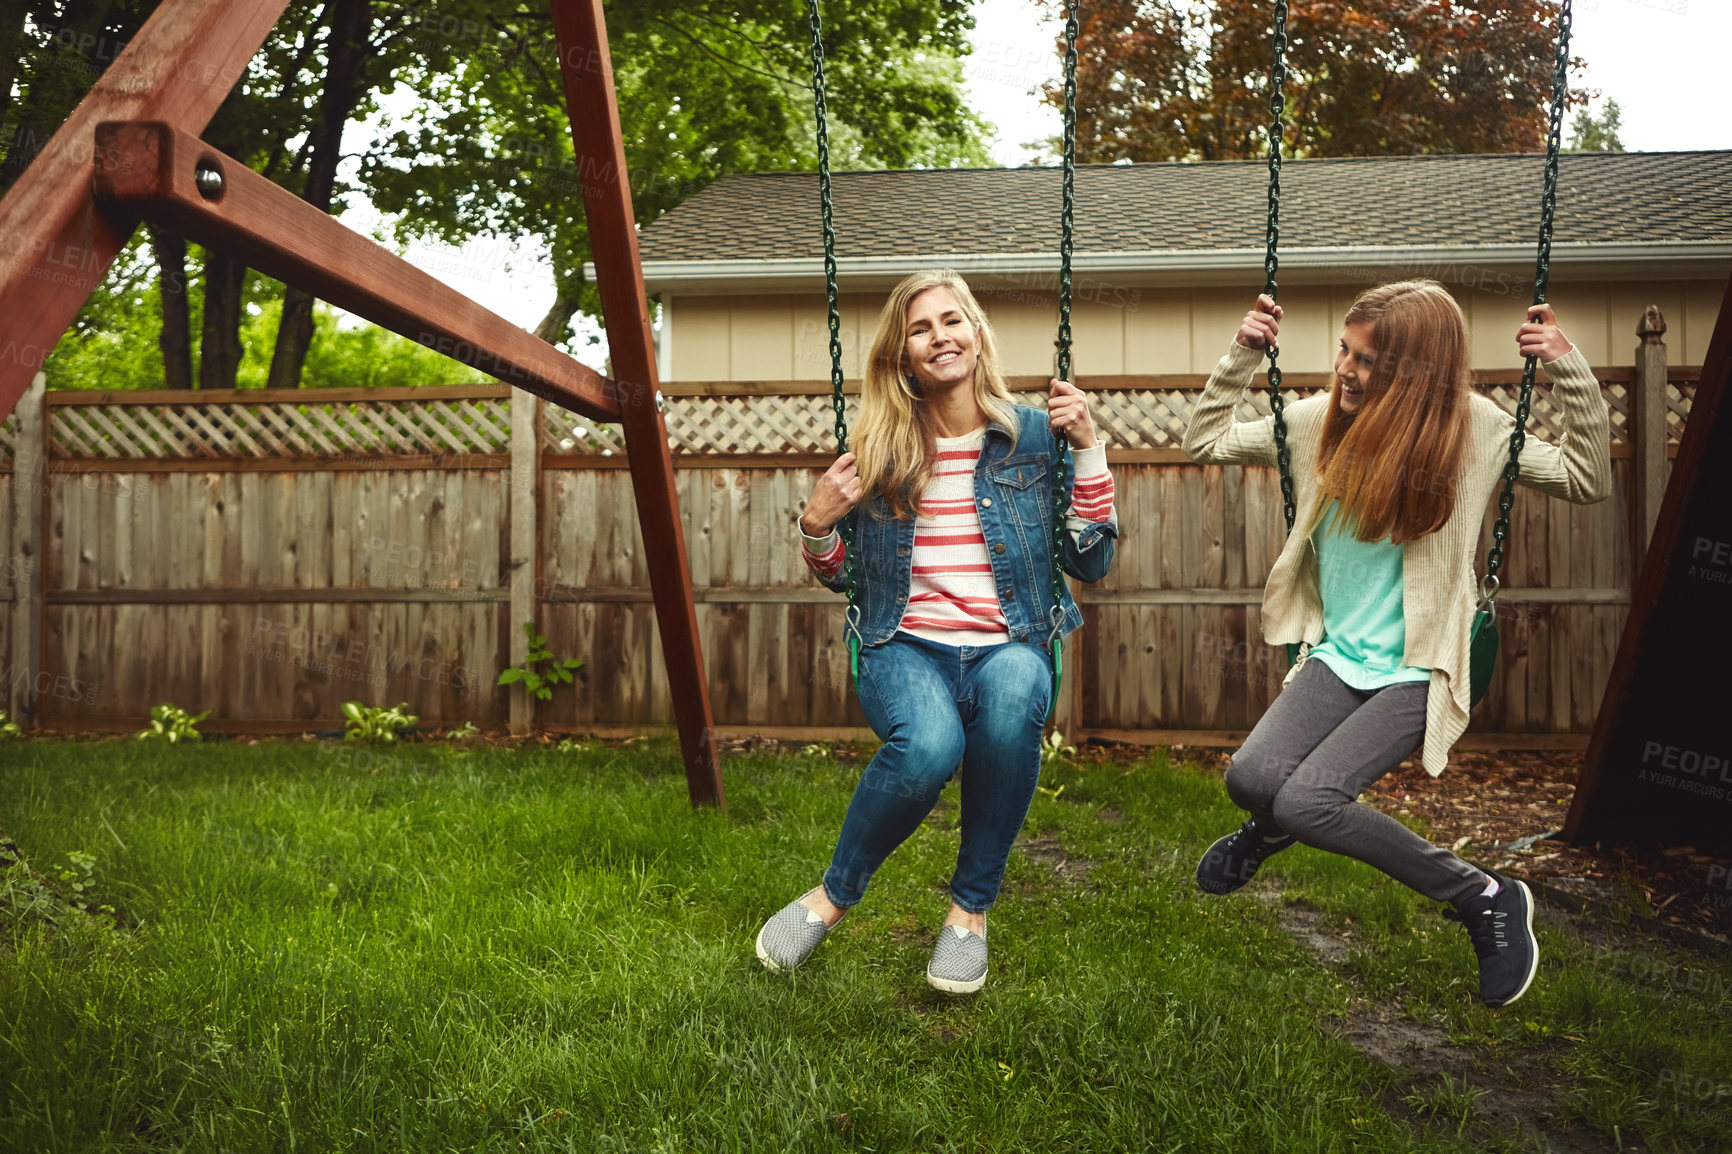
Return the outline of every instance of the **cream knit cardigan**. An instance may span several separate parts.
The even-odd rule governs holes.
[[[1470,434],[1456,482],[1457,499],[1453,516],[1438,530],[1403,546],[1403,606],[1406,634],[1403,664],[1431,670],[1422,763],[1432,777],[1443,773],[1452,746],[1468,725],[1470,701],[1468,673],[1471,624],[1477,605],[1476,551],[1483,515],[1500,483],[1515,419],[1495,402],[1475,393],[1469,401]],[[1604,499],[1610,491],[1609,410],[1585,358],[1575,349],[1545,366],[1564,428],[1555,446],[1529,435],[1521,452],[1519,483],[1581,505]],[[1193,413],[1182,447],[1197,463],[1276,465],[1273,417],[1235,423],[1234,410],[1265,355],[1235,342],[1216,367]],[[1263,635],[1269,644],[1319,643],[1324,630],[1317,557],[1308,535],[1292,533],[1269,573],[1262,610]],[[1285,407],[1298,527],[1310,524],[1319,502],[1316,455],[1330,400],[1325,393]]]

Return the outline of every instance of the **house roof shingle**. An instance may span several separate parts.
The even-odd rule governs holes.
[[[1282,247],[1533,245],[1536,241],[1544,156],[1527,154],[1289,160],[1282,170]],[[1059,241],[1060,170],[1055,168],[836,172],[833,177],[838,256],[844,258],[1057,252]],[[1263,246],[1267,168],[1261,160],[1228,162],[1079,166],[1076,177],[1076,251],[1080,253],[1239,250]],[[1561,160],[1555,241],[1564,245],[1732,242],[1732,151],[1565,155]],[[672,273],[681,262],[815,259],[823,255],[815,173],[770,173],[725,176],[642,231],[642,259]]]

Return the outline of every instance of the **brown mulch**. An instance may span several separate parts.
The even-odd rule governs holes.
[[[1688,846],[1573,845],[1552,839],[1535,839],[1562,829],[1581,766],[1581,753],[1518,751],[1478,752],[1456,750],[1444,775],[1432,779],[1413,758],[1372,787],[1361,800],[1397,817],[1419,819],[1419,826],[1434,843],[1453,846],[1476,863],[1544,885],[1553,896],[1568,895],[1596,908],[1614,910],[1723,943],[1732,941],[1732,860]],[[1223,773],[1231,750],[1180,747],[1179,755]]]
[[[1384,811],[1423,817],[1432,840],[1449,845],[1464,837],[1463,852],[1481,863],[1576,896],[1673,927],[1711,936],[1722,943],[1732,940],[1732,860],[1686,845],[1660,846],[1574,845],[1555,840],[1528,840],[1562,828],[1581,766],[1579,752],[1456,752],[1443,776],[1433,779],[1414,763],[1386,777],[1364,799]]]
[[[1688,937],[1732,943],[1732,859],[1700,851],[1694,846],[1573,845],[1541,836],[1562,830],[1581,765],[1581,752],[1456,750],[1444,775],[1432,779],[1414,758],[1373,786],[1361,800],[1405,819],[1413,819],[1433,842],[1454,847],[1474,862],[1543,886],[1551,899],[1578,900],[1593,908],[1648,920]],[[1090,741],[1074,757],[1082,765],[1127,765],[1147,755],[1148,747]],[[1173,746],[1172,756],[1224,774],[1230,760],[1231,748]],[[738,747],[749,748],[774,742],[745,738]],[[869,745],[847,752],[870,752]]]

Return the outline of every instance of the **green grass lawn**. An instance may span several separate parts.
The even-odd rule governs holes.
[[[1216,776],[1156,754],[1132,766],[1066,764],[1047,773],[1024,834],[1061,844],[1069,866],[1016,852],[991,922],[992,978],[972,1000],[937,994],[922,981],[957,844],[955,790],[879,875],[867,900],[795,975],[765,973],[751,947],[762,919],[818,880],[864,757],[742,754],[726,758],[730,815],[690,811],[672,743],[507,750],[415,743],[376,753],[311,741],[181,746],[48,741],[0,743],[0,824],[49,878],[87,879],[94,918],[42,898],[15,867],[0,876],[0,1150],[1311,1151],[1545,1149],[1520,1120],[1543,1115],[1579,1149],[1732,1150],[1732,969],[1605,926],[1543,928],[1544,967],[1531,993],[1502,1013],[1479,1007],[1468,939],[1429,905],[1362,865],[1300,848],[1273,859],[1252,889],[1224,900],[1198,895],[1190,876],[1200,849],[1239,820]]]

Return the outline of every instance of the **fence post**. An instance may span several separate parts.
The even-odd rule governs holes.
[[[43,559],[44,500],[47,484],[47,420],[45,375],[38,373],[15,407],[15,445],[11,491],[12,536],[9,563],[13,593],[11,612],[10,696],[9,711],[12,720],[27,729],[40,728],[39,700],[36,688],[42,661],[44,564]]]
[[[510,399],[511,440],[510,445],[509,542],[511,579],[509,589],[509,665],[521,666],[528,657],[528,642],[522,623],[535,619],[537,564],[537,458],[540,446],[537,426],[538,398],[522,389],[513,389]],[[523,687],[510,687],[509,731],[514,735],[527,735],[534,727],[534,698]]]
[[[1667,404],[1668,363],[1667,346],[1662,339],[1668,328],[1658,307],[1650,305],[1638,324],[1637,335],[1643,340],[1636,350],[1635,395],[1631,400],[1635,453],[1633,526],[1635,535],[1633,556],[1639,559],[1645,554],[1665,492],[1668,413]]]

